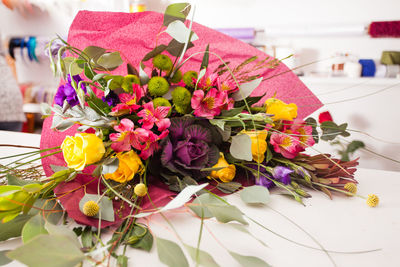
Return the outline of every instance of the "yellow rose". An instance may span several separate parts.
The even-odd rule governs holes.
[[[263,162],[265,158],[265,154],[268,148],[266,140],[268,133],[266,130],[262,130],[258,131],[242,131],[242,132],[250,137],[252,144],[251,142],[251,147],[253,160],[259,163]]]
[[[64,159],[69,167],[79,171],[83,170],[87,165],[92,164],[102,159],[105,152],[105,148],[103,143],[101,139],[94,134],[82,133],[78,134],[78,133],[73,136],[66,136],[61,146],[63,153]]]
[[[272,114],[274,115],[273,119],[274,121],[281,120],[286,120],[291,121],[297,117],[297,105],[293,103],[287,104],[280,100],[275,98],[268,98],[265,103],[266,109],[266,113],[268,114]]]
[[[143,164],[139,156],[133,150],[127,151],[129,152],[123,153],[124,152],[117,153],[117,157],[119,160],[119,165],[117,170],[113,173],[111,173],[105,174],[105,178],[113,180],[120,183],[124,183],[128,181],[132,180],[135,175],[135,174],[140,173],[143,171]]]
[[[232,181],[236,174],[236,170],[235,165],[231,164],[227,164],[229,163],[224,159],[222,152],[218,161],[212,168],[219,168],[226,167],[224,168],[216,171],[212,171],[210,175],[212,178],[219,179],[224,183]]]

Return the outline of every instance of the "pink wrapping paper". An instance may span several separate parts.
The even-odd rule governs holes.
[[[155,47],[155,40],[163,20],[163,14],[152,12],[133,13],[133,14],[124,13],[80,11],[75,18],[69,30],[68,42],[73,46],[83,49],[90,45],[99,46],[107,49],[120,51],[124,61],[129,62],[134,66],[138,68],[141,58]],[[259,95],[267,91],[266,98],[272,96],[276,91],[278,98],[286,102],[294,102],[299,106],[298,117],[303,118],[319,108],[323,105],[298,78],[294,73],[290,72],[284,64],[280,64],[276,69],[266,69],[262,76],[268,78],[280,73],[286,73],[265,81],[254,91],[252,95]],[[251,56],[258,55],[260,59],[268,56],[259,50],[247,44],[221,33],[196,23],[193,23],[192,29],[200,38],[193,42],[195,46],[187,51],[186,57],[194,53],[204,51],[207,45],[210,44],[210,50],[230,62],[230,66],[236,66]],[[64,132],[56,132],[50,129],[52,118],[47,118],[43,125],[41,144],[41,149],[59,146],[67,135],[74,135],[77,127],[72,128]],[[165,204],[174,194],[169,191],[166,186],[159,184],[149,191],[157,205]],[[53,173],[49,164],[66,166],[61,153],[42,160],[45,173],[49,176]],[[203,57],[202,53],[189,60],[183,67],[181,71],[198,70]],[[78,222],[97,226],[97,220],[86,218],[76,209],[68,214]],[[73,198],[63,197],[59,200],[64,206],[77,204],[83,195],[83,190],[79,193],[75,193]],[[164,33],[158,36],[158,44],[168,44],[171,38],[168,34]],[[212,70],[222,63],[214,56],[210,55],[209,69]],[[72,186],[64,185],[55,189],[55,193],[59,196]],[[122,75],[126,75],[126,63],[112,72]],[[145,201],[145,208],[150,208],[149,204]],[[93,188],[92,194],[98,189]],[[111,224],[106,223],[103,227]]]

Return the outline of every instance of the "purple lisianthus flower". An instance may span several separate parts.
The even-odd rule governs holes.
[[[263,186],[267,188],[271,188],[274,184],[271,180],[264,176],[260,176],[258,180],[257,178],[255,184],[258,185]],[[265,175],[271,178],[272,179],[269,175]]]
[[[105,98],[103,95],[102,100],[102,101],[106,103],[111,107],[113,107],[120,103],[120,100],[117,94],[116,94],[112,91],[110,91],[108,95]]]
[[[74,106],[80,103],[79,102],[76,92],[71,83],[72,83],[71,76],[69,75],[67,76],[67,80],[68,82],[64,85],[60,85],[54,98],[54,103],[62,107],[65,99],[72,108]],[[77,84],[83,79],[78,75],[76,75],[72,77]],[[81,87],[84,91],[86,94],[86,88],[82,83]]]
[[[286,167],[280,166],[278,166],[273,169],[273,178],[278,181],[282,182],[283,184],[288,185],[291,181],[290,174],[294,171]]]
[[[195,120],[188,118],[172,118],[168,136],[162,144],[162,148],[161,163],[172,172],[179,173],[186,176],[189,176],[197,180],[206,177],[211,172],[207,171],[202,171],[203,168],[209,168],[215,165],[219,158],[219,150],[213,142],[211,131],[205,127],[202,126],[195,123]]]

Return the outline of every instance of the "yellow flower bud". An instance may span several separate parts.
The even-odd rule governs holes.
[[[147,188],[145,184],[141,183],[137,184],[134,188],[134,192],[137,196],[142,197],[146,195],[147,193]]]
[[[73,136],[66,136],[61,146],[64,158],[69,168],[72,168],[78,171],[83,170],[87,165],[92,164],[101,160],[105,152],[105,148],[102,140],[94,134],[82,133],[78,133]]]
[[[220,157],[217,163],[211,168],[224,168],[219,170],[213,171],[211,172],[210,177],[217,179],[220,179],[223,183],[229,182],[233,180],[236,174],[236,170],[235,165],[231,164],[228,163],[225,159],[222,152],[221,154],[220,152]]]
[[[88,201],[84,204],[83,209],[83,214],[87,216],[92,217],[96,216],[98,213],[100,208],[98,204],[94,201]]]
[[[369,194],[368,197],[367,201],[367,205],[371,207],[375,207],[379,204],[379,200],[378,196],[377,196],[373,194]]]
[[[275,98],[268,98],[265,103],[266,109],[266,113],[274,115],[273,118],[274,121],[281,120],[286,120],[291,121],[297,117],[297,105],[293,103],[287,104],[280,100]]]
[[[263,162],[265,158],[265,154],[268,148],[268,146],[266,140],[268,134],[266,130],[263,130],[259,131],[242,131],[242,132],[250,137],[252,143],[251,146],[253,160],[259,163]]]
[[[143,164],[139,156],[132,150],[129,151],[123,154],[123,152],[117,153],[117,157],[119,161],[119,165],[117,170],[113,173],[109,173],[104,176],[106,179],[110,179],[120,183],[124,183],[133,179],[133,178],[137,173],[141,173],[143,170]]]
[[[346,183],[344,187],[344,189],[348,191],[353,194],[356,194],[357,192],[357,187],[355,183]],[[349,196],[353,196],[351,195],[349,194]]]

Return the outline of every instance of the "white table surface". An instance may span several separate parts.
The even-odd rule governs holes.
[[[400,247],[400,172],[393,172],[369,169],[359,169],[356,173],[356,178],[359,182],[358,192],[363,195],[371,193],[378,194],[381,203],[375,208],[368,207],[363,199],[346,197],[337,195],[332,201],[320,192],[312,192],[313,198],[305,200],[305,207],[286,197],[272,193],[270,205],[261,207],[247,206],[243,204],[237,194],[228,197],[228,201],[235,205],[250,217],[257,220],[270,229],[288,238],[315,247],[319,247],[313,240],[287,219],[277,213],[278,211],[292,220],[310,234],[328,250],[343,251],[347,252],[377,249],[382,250],[363,254],[351,254],[329,253],[337,266],[400,266],[400,259],[398,255]],[[287,241],[251,223],[248,228],[250,232],[266,243],[268,247],[264,247],[251,237],[213,219],[205,220],[205,226],[200,247],[211,254],[220,266],[239,266],[219,243],[231,250],[240,254],[256,256],[275,266],[335,266],[324,252],[305,248]],[[185,243],[196,247],[198,234],[200,227],[200,220],[193,216],[184,208],[177,211],[170,211],[165,214],[172,223]],[[150,253],[128,248],[129,266],[162,266],[157,257],[156,246]],[[40,135],[15,133],[0,131],[0,144],[19,144],[35,146],[39,145]],[[171,240],[178,243],[177,239],[161,216],[156,215],[151,218],[150,228],[154,235]],[[21,241],[17,238],[0,244],[0,250],[11,249],[20,245]],[[20,149],[15,149],[0,147],[0,155],[19,153]],[[13,262],[7,266],[24,266],[18,263]],[[187,254],[188,261],[194,266]]]

